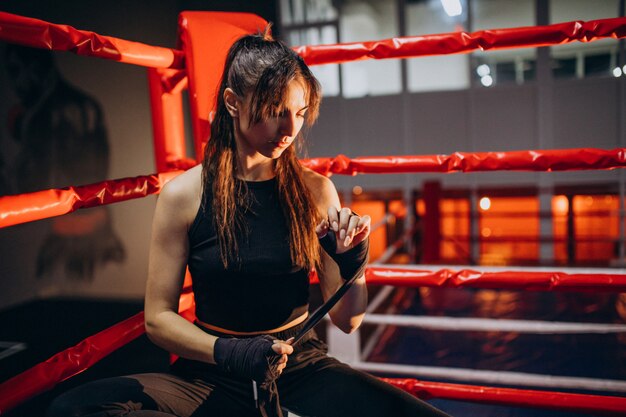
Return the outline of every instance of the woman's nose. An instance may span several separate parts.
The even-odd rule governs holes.
[[[281,117],[281,125],[280,123],[281,130],[281,134],[285,136],[294,137],[298,132],[298,126],[296,118],[296,115],[286,114]]]

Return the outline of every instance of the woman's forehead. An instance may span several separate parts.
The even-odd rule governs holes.
[[[303,81],[299,79],[294,79],[288,83],[283,99],[283,106],[293,110],[299,110],[304,108],[309,105],[308,101],[308,97],[309,89]]]
[[[309,87],[303,80],[295,78],[288,83],[282,96],[275,101],[261,104],[263,107],[267,106],[285,108],[297,111],[309,106]],[[253,100],[254,90],[245,95],[244,99],[245,105],[250,105]]]

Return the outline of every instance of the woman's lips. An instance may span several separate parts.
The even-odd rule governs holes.
[[[273,141],[275,142],[271,142],[277,147],[284,148],[289,146],[291,143],[291,141]]]

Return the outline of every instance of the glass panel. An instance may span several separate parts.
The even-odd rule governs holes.
[[[365,213],[371,216],[372,224],[375,224],[385,217],[385,203],[381,201],[369,200],[360,200],[358,201],[354,201],[351,205],[351,209],[358,213]],[[371,232],[370,237],[370,262],[376,261],[384,252],[387,246],[387,230],[386,226],[382,226]]]
[[[577,77],[577,57],[568,57],[566,56],[562,57],[558,57],[558,55],[553,55],[552,64],[553,77],[558,78],[573,78]]]
[[[617,64],[618,41],[614,39],[601,39],[590,43],[576,42],[550,47],[553,73],[555,78],[563,78],[599,76],[611,76]],[[592,2],[585,0],[551,0],[549,13],[551,23],[559,23],[579,20],[586,21],[598,19],[618,17],[619,7],[619,0],[597,0]]]
[[[408,88],[409,92],[464,89],[469,87],[468,65],[469,61],[467,54],[425,57],[412,58],[407,60]],[[407,35],[415,36],[419,35],[444,33],[458,31],[464,29],[467,16],[465,2],[460,2],[461,8],[461,14],[454,16],[449,16],[444,9],[440,1],[407,2],[406,9],[406,14]]]
[[[359,0],[342,1],[340,12],[340,26],[341,34],[340,38],[342,42],[356,42],[385,39],[398,36],[395,0],[380,0],[375,2]],[[342,64],[341,69],[343,95],[347,98],[401,93],[400,60],[367,60]]]
[[[579,20],[585,21],[608,18],[618,17],[619,9],[619,0],[550,0],[550,7],[549,12],[551,23],[558,23]]]
[[[619,199],[613,195],[580,195],[574,197],[573,202],[574,213],[575,247],[576,261],[580,263],[593,264],[605,264],[616,257],[617,241],[619,237],[618,228],[618,221]]]
[[[538,239],[539,233],[539,201],[537,197],[484,197],[479,199],[479,219],[480,263],[490,265],[509,265],[513,263],[536,263],[538,258],[539,243]]]
[[[483,86],[488,87],[495,84],[512,83],[520,84],[535,79],[536,48],[521,48],[492,51],[477,51],[473,53],[473,74]],[[534,0],[473,0],[472,5],[472,31],[492,29],[531,26],[535,25],[535,11]]]
[[[404,237],[406,231],[407,209],[403,200],[390,200],[388,203],[388,214],[392,215],[390,218],[388,225],[388,234],[389,241],[388,245],[392,245]],[[398,264],[403,264],[414,263],[413,261],[405,249],[406,245],[396,251],[394,255],[389,261],[389,263]]]
[[[584,72],[585,76],[604,75],[608,75],[612,74],[612,70],[615,66],[614,62],[611,66],[614,56],[615,58],[617,54],[608,52],[597,54],[586,54],[584,57]]]
[[[332,0],[280,0],[281,19],[281,23],[285,26],[307,23],[325,22],[333,20],[337,18],[337,10],[332,4]]]
[[[469,234],[470,224],[469,212],[470,204],[468,199],[442,199],[440,203],[441,215],[441,233],[442,237],[441,256],[444,261],[452,263],[467,263],[470,258],[470,238]]]
[[[554,258],[556,264],[564,264],[568,263],[567,242],[568,237],[567,228],[567,219],[569,208],[568,196],[562,195],[552,197],[551,208],[553,218]]]

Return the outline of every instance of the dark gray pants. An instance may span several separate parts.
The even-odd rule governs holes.
[[[216,366],[194,361],[179,359],[172,368],[171,373],[140,374],[94,381],[76,388],[58,397],[48,410],[47,417],[94,417],[117,416],[148,417],[226,417],[259,416],[253,396],[252,381],[238,378],[222,373]],[[338,417],[357,416],[361,417],[412,416],[446,416],[446,414],[405,392],[381,381],[370,375],[353,369],[326,355],[326,345],[314,337],[297,346],[277,383],[281,406],[300,416]],[[291,335],[276,335],[277,338],[286,339]]]

